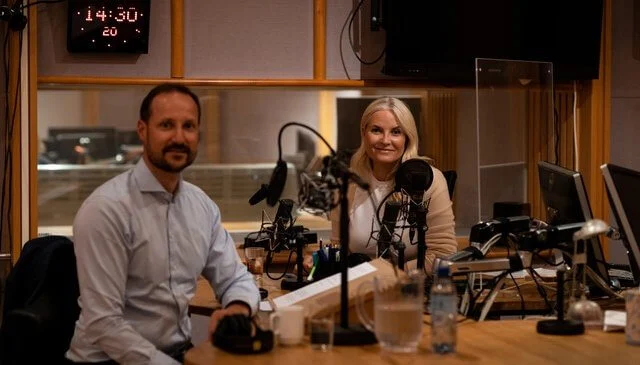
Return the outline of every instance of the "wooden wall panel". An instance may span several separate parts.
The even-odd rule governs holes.
[[[425,154],[432,159],[435,166],[441,170],[455,170],[457,165],[457,108],[456,93],[453,91],[434,91],[426,93],[426,105],[424,109],[426,112],[426,118],[424,118],[422,128],[423,134],[420,139],[423,141]]]

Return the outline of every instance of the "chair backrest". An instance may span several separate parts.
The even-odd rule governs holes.
[[[67,237],[57,236],[46,236],[27,241],[19,259],[7,278],[3,312],[3,321],[0,330],[0,362],[4,365],[40,363],[61,364],[65,363],[64,354],[69,346],[80,310],[78,303],[79,292],[73,243]]]
[[[454,191],[455,185],[457,178],[457,172],[454,170],[448,170],[442,172],[444,176],[447,183],[450,199],[453,200]]]

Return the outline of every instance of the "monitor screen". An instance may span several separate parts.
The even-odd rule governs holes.
[[[623,242],[629,252],[628,256],[630,267],[633,274],[635,285],[638,285],[638,278],[640,278],[640,248],[636,237],[640,237],[640,192],[637,187],[640,187],[640,172],[618,166],[611,164],[604,164],[601,168],[606,186],[609,199],[616,221],[617,221]]]
[[[47,148],[47,156],[56,163],[81,164],[113,160],[118,152],[115,127],[55,127],[49,129],[49,137],[46,142]]]
[[[580,173],[543,161],[538,161],[539,179],[542,197],[546,207],[547,213],[546,222],[552,225],[558,225],[585,222],[593,218],[586,190]],[[587,256],[587,265],[593,269],[606,283],[610,283],[608,269],[599,238],[591,238]]]

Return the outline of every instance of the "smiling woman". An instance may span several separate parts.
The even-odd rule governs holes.
[[[375,258],[377,252],[376,245],[372,238],[372,232],[379,231],[378,221],[374,218],[377,208],[370,201],[369,194],[373,195],[374,201],[381,202],[394,188],[395,171],[402,162],[414,158],[426,158],[418,156],[418,135],[414,118],[407,105],[397,98],[385,97],[373,101],[365,110],[360,121],[361,141],[360,146],[351,159],[351,168],[371,184],[368,192],[354,185],[349,190],[350,214],[349,240],[351,251],[363,253]],[[433,166],[434,180],[431,186],[423,195],[428,207],[426,220],[428,229],[426,236],[427,250],[425,269],[430,272],[433,261],[436,257],[443,257],[456,252],[455,226],[452,205],[444,176]],[[416,267],[417,245],[406,244],[405,255],[408,267]],[[340,233],[337,208],[332,215],[332,241],[338,244]],[[402,242],[412,243],[413,239],[407,230],[398,227],[395,233],[402,238]],[[400,222],[399,226],[407,226],[406,222]],[[382,206],[380,215],[385,210]]]

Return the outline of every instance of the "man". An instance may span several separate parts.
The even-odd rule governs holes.
[[[137,131],[144,148],[143,156],[134,168],[108,181],[91,194],[79,209],[74,222],[74,239],[79,278],[81,311],[67,357],[74,363],[177,364],[190,344],[191,325],[187,314],[189,302],[195,293],[197,277],[201,274],[209,280],[224,309],[214,311],[208,331],[213,332],[219,320],[226,315],[241,313],[250,316],[256,312],[260,296],[253,278],[240,262],[231,237],[222,227],[219,209],[203,191],[181,178],[181,171],[192,163],[196,156],[199,139],[200,107],[198,99],[187,87],[163,83],[151,90],[142,102]]]

